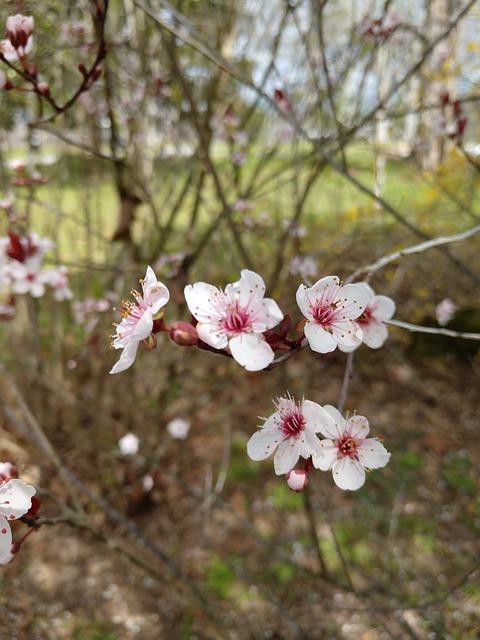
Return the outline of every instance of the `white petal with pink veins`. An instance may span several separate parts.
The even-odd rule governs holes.
[[[343,314],[346,318],[355,320],[357,318],[362,314],[366,307],[370,298],[369,294],[361,287],[355,284],[348,284],[342,287],[338,297],[341,304]]]
[[[323,408],[330,417],[332,421],[325,423],[322,427],[321,432],[325,437],[333,439],[337,439],[344,431],[345,419],[341,414],[334,406],[330,405],[325,405]]]
[[[314,456],[312,459],[314,467],[319,469],[323,471],[326,471],[330,469],[337,459],[338,455],[338,448],[331,439],[322,439],[320,443],[322,451],[322,456]]]
[[[31,507],[31,499],[36,493],[35,488],[29,485],[22,480],[18,479],[10,479],[0,484],[0,514],[10,519],[15,519],[20,517],[26,513]]]
[[[338,277],[334,276],[328,276],[321,279],[310,288],[300,285],[296,293],[296,297],[297,303],[303,315],[309,318],[313,318],[313,307],[316,302],[323,301],[326,303],[334,296],[339,287],[340,281]]]
[[[366,475],[363,466],[357,461],[351,458],[344,456],[333,465],[332,470],[334,481],[338,487],[344,490],[357,490],[364,484]]]
[[[299,458],[300,454],[300,449],[299,442],[293,438],[289,438],[283,441],[278,447],[274,459],[274,468],[277,475],[285,474],[292,470]]]
[[[370,305],[369,304],[372,314],[376,320],[383,320],[392,318],[395,312],[396,308],[395,302],[391,298],[381,295],[377,295],[374,299]]]
[[[325,409],[320,405],[312,401],[304,400],[302,406],[302,412],[309,428],[315,433],[320,432],[326,425],[330,425],[334,426],[334,421]]]
[[[184,290],[184,295],[189,309],[191,313],[199,322],[206,323],[218,322],[222,317],[215,308],[216,301],[225,296],[217,287],[203,282],[199,282],[192,285],[187,285]]]
[[[200,339],[207,344],[214,348],[221,349],[225,349],[228,345],[228,339],[226,334],[221,330],[217,324],[207,323],[200,323],[196,327],[197,333]]]
[[[138,343],[148,337],[153,327],[153,322],[151,310],[149,309],[144,312],[141,318],[135,323],[126,315],[117,327],[117,333],[118,337],[113,341],[112,345],[115,349],[126,348],[133,341]]]
[[[355,439],[361,439],[365,438],[368,434],[370,430],[368,420],[363,416],[357,415],[352,416],[346,421],[344,429],[344,433],[349,435]]]
[[[332,331],[335,341],[339,344],[341,343],[346,346],[359,346],[362,341],[362,337],[363,333],[361,328],[352,320],[347,320],[339,322],[334,322],[332,325]]]
[[[369,347],[373,349],[377,349],[382,347],[386,340],[388,336],[388,329],[384,323],[375,321],[371,321],[367,324],[362,324],[363,338],[363,342]]]
[[[255,302],[254,309],[252,327],[253,332],[260,333],[266,330],[271,329],[284,319],[284,315],[277,303],[272,299],[266,298],[262,300]]]
[[[265,342],[264,338],[260,334],[242,333],[230,339],[229,344],[230,351],[234,359],[248,371],[258,371],[263,369],[269,365],[273,360],[275,355],[269,344]]]
[[[252,460],[258,461],[263,460],[272,454],[277,445],[279,444],[283,437],[281,432],[279,429],[275,430],[267,429],[264,427],[252,435],[247,444],[247,453]]]
[[[246,269],[241,271],[241,279],[235,283],[228,284],[225,288],[225,293],[230,296],[231,295],[238,296],[239,301],[242,306],[246,306],[253,301],[258,301],[262,299],[264,295],[266,287],[264,282],[260,275],[252,271]]]
[[[320,439],[312,431],[305,429],[302,435],[298,439],[300,442],[300,455],[307,460],[310,456],[323,457],[323,451]]]
[[[364,441],[358,449],[357,451],[360,461],[366,468],[371,469],[382,468],[389,462],[390,454],[385,448],[382,443],[375,439],[369,438]]]
[[[307,322],[304,329],[306,337],[312,350],[321,353],[328,353],[336,350],[337,342],[333,336],[333,335],[323,329],[320,325],[313,322]]]
[[[124,347],[121,355],[118,361],[110,371],[110,374],[114,374],[122,372],[129,368],[135,360],[137,351],[139,346],[139,342],[130,342]],[[121,348],[120,346],[115,348]]]

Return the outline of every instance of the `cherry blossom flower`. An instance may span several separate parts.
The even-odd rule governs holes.
[[[291,396],[278,398],[274,404],[278,410],[265,420],[259,431],[252,435],[247,444],[247,451],[250,458],[256,461],[263,460],[272,454],[275,449],[274,463],[275,473],[279,475],[286,474],[293,469],[300,456],[306,459],[315,456],[321,458],[323,450],[319,439],[316,435],[329,420],[329,416],[321,406],[311,401],[303,399],[297,404]]]
[[[388,463],[390,455],[378,438],[367,438],[369,431],[369,425],[366,417],[355,414],[345,419],[335,407],[326,404],[323,408],[328,417],[320,427],[319,431],[325,438],[320,443],[323,454],[322,456],[313,456],[313,466],[325,471],[331,469],[334,481],[339,488],[346,490],[357,490],[364,484],[367,470],[384,467]]]
[[[388,329],[384,321],[391,319],[395,312],[395,302],[389,297],[382,295],[376,295],[372,288],[366,282],[356,283],[356,287],[361,287],[366,293],[368,297],[368,301],[365,310],[354,322],[363,330],[362,342],[372,349],[378,349],[382,347],[388,336]],[[360,345],[346,345],[338,344],[340,351],[349,352],[354,350]]]
[[[8,269],[12,282],[12,291],[16,294],[30,294],[33,298],[38,298],[43,296],[45,292],[45,286],[49,281],[49,276],[47,272],[42,269],[41,264],[42,256],[39,254],[28,258],[23,262],[16,261],[11,263]]]
[[[33,41],[34,19],[32,16],[24,16],[20,14],[7,17],[6,26],[7,35],[8,39],[1,42],[0,47],[4,56],[8,61],[12,62],[24,57],[33,49]]]
[[[446,298],[436,306],[435,311],[436,317],[439,325],[443,326],[447,325],[452,318],[458,308],[456,304],[450,299]]]
[[[139,439],[134,433],[128,433],[119,439],[118,444],[120,451],[122,455],[134,455],[138,452],[139,448]]]
[[[327,353],[333,351],[340,344],[347,346],[358,346],[362,339],[362,330],[355,321],[365,310],[368,300],[368,295],[362,287],[354,284],[342,285],[340,279],[336,276],[327,276],[316,282],[312,287],[308,288],[301,284],[296,294],[297,304],[307,320],[305,327],[305,335],[312,350],[321,353]]]
[[[227,285],[224,292],[213,285],[201,282],[186,286],[184,293],[189,310],[198,322],[196,326],[199,338],[207,344],[216,349],[229,349],[232,357],[249,371],[258,371],[268,366],[274,360],[274,352],[261,333],[272,328],[283,319],[283,314],[274,299],[264,298],[265,286],[263,279],[257,273],[242,269],[240,281]]]
[[[293,275],[300,275],[301,279],[307,280],[311,277],[312,278],[316,277],[318,273],[318,270],[316,262],[313,257],[307,256],[303,257],[299,256],[295,256],[290,263],[290,273]]]
[[[132,365],[135,359],[139,344],[150,336],[152,330],[154,318],[167,303],[170,297],[169,291],[165,285],[158,281],[152,268],[148,266],[145,279],[141,281],[143,296],[135,290],[131,291],[137,302],[122,302],[123,309],[118,309],[123,315],[122,321],[117,326],[117,332],[113,337],[112,347],[116,349],[123,349],[121,357],[111,370],[111,375],[124,371]]]
[[[45,276],[49,285],[53,288],[55,300],[60,301],[74,298],[73,294],[69,286],[67,267],[61,266],[57,268],[53,268],[45,271]]]
[[[176,418],[168,423],[166,429],[170,436],[174,439],[178,439],[183,440],[187,438],[190,428],[190,424],[185,420],[181,418]]]
[[[19,518],[28,512],[31,506],[32,498],[36,492],[35,488],[29,485],[22,480],[8,478],[0,483],[0,558],[4,557],[10,552],[12,544],[12,536],[9,521]]]

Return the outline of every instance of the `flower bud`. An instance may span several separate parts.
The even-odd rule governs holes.
[[[49,84],[45,82],[39,82],[37,85],[37,89],[39,93],[43,95],[48,97],[50,95],[50,91]]]
[[[308,484],[308,474],[305,470],[301,469],[294,469],[287,473],[286,476],[287,484],[291,490],[300,493],[303,491]]]
[[[169,335],[173,342],[181,346],[195,346],[198,342],[198,335],[196,329],[190,324],[183,321],[179,321],[170,327]]]

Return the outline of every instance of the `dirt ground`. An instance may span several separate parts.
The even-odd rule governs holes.
[[[254,463],[247,458],[245,445],[259,420],[273,411],[272,399],[287,392],[325,404],[338,402],[346,358],[342,353],[320,356],[306,350],[273,372],[248,374],[227,359],[197,351],[159,366],[154,354],[141,353],[142,368],[95,388],[97,371],[83,371],[80,360],[73,380],[43,382],[42,400],[50,438],[74,478],[73,484],[94,531],[64,523],[43,526],[29,537],[15,561],[1,569],[0,632],[1,640],[223,640],[297,639],[380,640],[394,638],[471,640],[480,637],[479,496],[480,447],[478,442],[480,364],[472,351],[464,353],[448,340],[437,347],[394,330],[385,348],[377,353],[363,347],[357,352],[346,407],[369,417],[373,435],[381,435],[393,458],[384,470],[371,472],[363,489],[354,493],[338,490],[327,473],[312,473],[307,497],[292,492],[274,474],[272,462]],[[16,460],[22,476],[65,502],[66,492],[51,464],[38,457],[37,449],[1,416],[2,457]],[[171,439],[164,430],[168,419],[179,416],[191,421],[191,432],[185,441]],[[130,430],[141,438],[138,455],[121,457],[116,440]],[[43,517],[55,518],[62,512],[50,495],[40,495]],[[13,535],[22,536],[27,526],[18,522]],[[321,559],[328,572],[322,575]]]

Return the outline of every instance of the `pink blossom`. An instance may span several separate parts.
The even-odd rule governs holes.
[[[368,300],[368,295],[363,288],[353,284],[342,285],[339,278],[335,276],[326,276],[309,288],[301,284],[296,294],[297,304],[307,320],[305,327],[305,335],[312,350],[322,353],[332,352],[340,344],[347,346],[358,346],[362,340],[362,330],[355,321],[365,310]]]
[[[154,318],[167,303],[170,297],[170,293],[165,285],[158,281],[153,270],[148,266],[145,279],[141,281],[143,296],[135,290],[131,291],[137,302],[122,302],[123,309],[118,309],[123,315],[122,321],[117,326],[117,331],[113,338],[112,347],[116,349],[123,349],[121,357],[111,370],[111,374],[122,372],[131,366],[135,359],[139,344],[150,336],[152,330]]]
[[[215,349],[228,349],[235,360],[249,371],[258,371],[268,366],[274,360],[274,353],[262,334],[276,325],[283,319],[283,314],[275,301],[264,297],[265,287],[263,279],[257,273],[247,270],[242,270],[240,280],[226,286],[225,292],[207,283],[201,282],[185,287],[185,297],[189,310],[198,322],[196,328],[200,339]]]
[[[362,342],[372,349],[378,349],[382,347],[388,336],[388,329],[384,321],[391,319],[395,312],[395,303],[391,298],[381,295],[376,295],[371,287],[366,282],[356,283],[356,287],[361,287],[366,293],[368,297],[368,301],[365,310],[354,322],[362,329]],[[348,346],[339,344],[339,350],[347,352],[355,350],[359,345]]]
[[[277,410],[269,417],[265,421],[258,431],[252,435],[247,444],[247,451],[250,458],[256,461],[263,460],[272,454],[275,449],[274,463],[275,473],[279,475],[286,474],[293,469],[300,456],[307,459],[314,455],[320,458],[322,454],[321,442],[316,435],[320,430],[329,417],[321,406],[311,401],[304,399],[297,404],[291,396],[278,398],[274,404]]]
[[[436,307],[435,312],[438,323],[441,326],[445,326],[452,318],[458,308],[456,304],[450,299],[446,298],[440,303]]]
[[[378,438],[367,438],[369,431],[368,421],[364,416],[354,415],[345,419],[335,407],[327,405],[323,408],[328,417],[318,429],[325,438],[320,442],[323,455],[319,456],[313,456],[313,466],[325,471],[331,469],[333,474],[333,478],[338,487],[345,490],[357,490],[364,484],[367,470],[384,467],[389,462],[390,454],[381,443]]]
[[[176,418],[168,423],[166,429],[170,436],[174,439],[178,439],[183,440],[187,438],[190,428],[190,424],[185,420],[181,418]]]
[[[0,482],[0,558],[4,558],[10,551],[12,546],[12,536],[9,521],[19,518],[28,512],[31,506],[32,498],[36,492],[35,488],[29,485],[22,480],[9,478]]]

